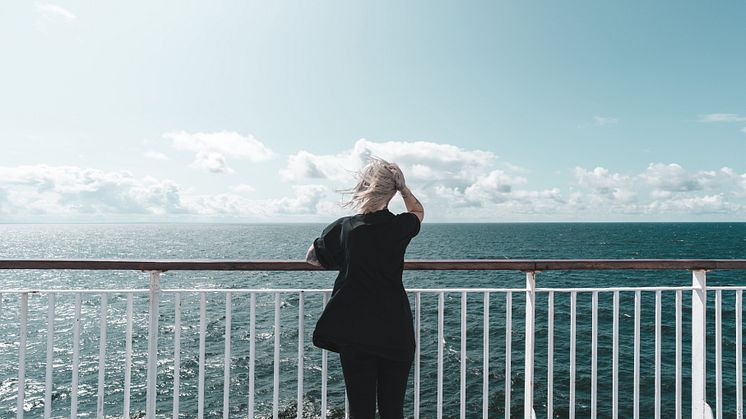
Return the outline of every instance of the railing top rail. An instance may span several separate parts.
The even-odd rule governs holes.
[[[561,270],[723,270],[746,269],[746,259],[471,259],[467,260],[406,260],[404,268],[408,270],[505,270],[536,271]],[[303,261],[295,260],[230,260],[208,259],[172,260],[131,260],[109,259],[0,259],[0,269],[120,270],[165,271],[177,270],[208,271],[299,271],[322,270]]]

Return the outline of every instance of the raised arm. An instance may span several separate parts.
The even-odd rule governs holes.
[[[421,223],[424,218],[424,208],[419,200],[413,195],[411,191],[408,187],[404,186],[400,191],[400,193],[404,201],[407,211],[408,211],[416,215]]]
[[[404,201],[407,211],[416,215],[421,223],[424,218],[424,208],[420,202],[412,193],[406,184],[406,182],[403,173],[397,164],[393,163],[389,165],[389,170],[393,173],[396,184],[396,188],[400,193]]]
[[[312,243],[309,248],[306,255],[306,262],[314,266],[318,266],[320,267],[322,266],[318,260],[314,247],[313,243]]]

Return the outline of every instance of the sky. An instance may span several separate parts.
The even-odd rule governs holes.
[[[351,213],[341,191],[354,185],[354,175],[371,155],[399,163],[429,222],[656,221],[746,221],[746,23],[746,3],[739,1],[584,1],[540,2],[508,1],[151,1],[103,2],[63,0],[2,2],[0,17],[0,222],[322,222]],[[393,198],[391,211],[404,211],[400,198]]]

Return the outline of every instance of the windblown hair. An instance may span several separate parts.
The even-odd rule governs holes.
[[[386,206],[396,193],[402,187],[403,177],[395,175],[399,170],[397,165],[375,157],[371,157],[368,163],[361,171],[356,174],[358,181],[356,185],[352,188],[343,192],[352,194],[351,199],[343,204],[364,213],[372,212],[378,209]]]

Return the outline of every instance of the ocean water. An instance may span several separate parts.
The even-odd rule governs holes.
[[[408,259],[659,258],[746,258],[746,223],[613,223],[425,224],[408,249]],[[241,259],[302,259],[311,240],[322,231],[322,224],[146,224],[68,225],[0,225],[0,258]],[[137,271],[0,271],[0,417],[14,417],[17,373],[19,297],[1,290],[14,288],[85,289],[146,288],[147,275]],[[168,272],[162,275],[162,288],[331,288],[334,272],[204,272]],[[537,287],[691,285],[691,275],[687,271],[576,271],[537,273]],[[29,299],[26,405],[27,417],[42,416],[46,353],[47,295],[33,293]],[[84,417],[96,416],[100,294],[82,295],[79,413]],[[207,293],[206,377],[206,417],[222,417],[225,294]],[[126,294],[108,293],[105,416],[121,418]],[[55,313],[53,417],[69,417],[74,296],[58,294]],[[189,418],[196,416],[199,303],[198,293],[182,294],[180,417]],[[231,417],[245,417],[248,400],[249,296],[236,293],[232,299]],[[297,294],[282,294],[280,417],[295,417],[299,302]],[[272,392],[274,296],[260,294],[257,299],[256,417],[271,417]],[[490,298],[489,417],[503,417],[505,388],[506,294],[494,293]],[[482,395],[483,294],[468,294],[467,351],[467,416],[481,417]],[[421,417],[435,417],[437,333],[437,295],[422,295],[421,357]],[[404,273],[405,286],[413,288],[460,287],[521,288],[525,283],[521,272],[414,272]],[[445,294],[445,417],[456,417],[459,411],[460,293]],[[568,417],[570,295],[555,294],[554,417]],[[174,293],[164,292],[160,304],[158,416],[171,417],[174,337]],[[590,415],[591,294],[577,294],[577,350],[576,411],[579,417]],[[319,416],[321,353],[310,345],[310,335],[322,304],[320,294],[309,293],[305,298],[304,416]],[[643,293],[641,316],[641,362],[640,401],[642,418],[653,415],[655,293]],[[620,294],[620,416],[632,416],[634,293]],[[142,417],[145,403],[147,296],[135,295],[131,417]],[[598,403],[600,417],[611,415],[611,355],[612,293],[599,293],[599,353]],[[727,418],[735,415],[735,293],[723,292],[723,369],[724,413]],[[674,292],[662,293],[662,364],[663,417],[674,415]],[[512,416],[522,415],[523,383],[523,337],[524,295],[512,294]],[[537,294],[537,311],[535,404],[537,417],[546,417],[547,295]],[[684,417],[689,414],[690,295],[683,293],[683,379]],[[344,408],[343,383],[336,355],[329,355],[329,416],[341,417]],[[714,408],[714,291],[708,294],[708,400]],[[746,285],[745,271],[716,271],[708,274],[708,285]],[[407,393],[406,413],[412,415],[412,390]]]

